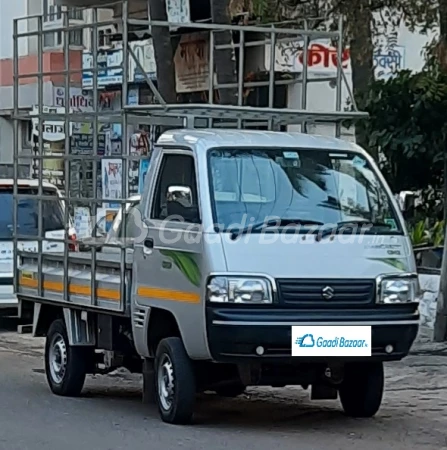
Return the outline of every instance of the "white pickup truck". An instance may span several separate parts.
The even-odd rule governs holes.
[[[188,423],[194,415],[196,393],[210,390],[226,396],[239,396],[247,386],[311,386],[312,399],[339,399],[346,414],[355,417],[373,417],[380,407],[384,390],[384,362],[398,361],[407,356],[418,331],[420,293],[411,243],[399,206],[373,159],[360,146],[334,138],[282,132],[183,129],[163,133],[155,147],[140,202],[141,221],[140,234],[133,242],[131,255],[124,246],[119,253],[39,254],[21,251],[17,280],[19,301],[34,305],[34,335],[46,337],[45,361],[47,381],[53,393],[63,396],[80,395],[87,374],[123,366],[144,375],[145,393],[153,392],[162,420],[171,423]]]

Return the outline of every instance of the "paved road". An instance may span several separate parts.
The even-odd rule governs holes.
[[[388,387],[385,403],[379,415],[371,420],[355,420],[344,417],[337,402],[309,402],[305,391],[298,389],[276,390],[252,390],[250,397],[234,400],[219,400],[210,395],[200,399],[196,424],[187,427],[171,426],[162,423],[153,407],[141,404],[140,379],[124,375],[90,378],[83,398],[73,399],[58,398],[49,393],[42,368],[40,341],[21,338],[10,332],[0,332],[0,450],[94,450],[140,450],[144,449],[163,450],[179,449],[188,450],[210,449],[215,450],[270,450],[274,448],[301,450],[326,450],[437,449],[447,448],[447,350],[442,348],[437,352],[428,354],[423,350],[403,363],[387,369]]]

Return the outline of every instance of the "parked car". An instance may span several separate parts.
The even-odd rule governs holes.
[[[126,220],[126,234],[124,234],[122,209],[119,209],[117,213],[110,229],[106,232],[106,217],[103,217],[97,221],[92,231],[92,236],[80,240],[79,251],[90,251],[93,245],[95,246],[97,250],[106,253],[121,251],[119,247],[112,247],[104,246],[104,244],[117,244],[125,237],[132,238],[133,234],[131,228],[134,223],[132,219]],[[128,198],[128,202],[125,207],[125,213],[127,217],[132,217],[132,210],[139,207],[141,195],[137,194]]]
[[[13,289],[13,263],[14,259],[13,224],[14,220],[13,215],[14,202],[13,195],[13,179],[0,179],[0,315],[17,316],[18,308],[18,301]],[[42,200],[43,216],[43,230],[46,238],[59,239],[65,239],[65,204],[57,187],[47,182],[43,182],[44,196],[55,197],[57,201]],[[22,236],[38,236],[39,202],[37,198],[21,198],[18,202],[18,210],[17,214],[18,224],[18,233]],[[38,195],[38,180],[21,179],[17,181],[18,193],[24,195]],[[63,252],[64,242],[44,241],[42,245],[43,252]],[[18,243],[18,249],[33,252],[38,252],[38,241],[22,239]],[[76,234],[70,217],[69,232],[70,239],[76,240]],[[70,250],[75,251],[77,246],[74,242],[70,246]]]

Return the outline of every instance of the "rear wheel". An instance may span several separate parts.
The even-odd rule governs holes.
[[[192,362],[189,357],[180,338],[176,337],[172,337],[164,339],[159,343],[156,354],[155,363],[156,395],[157,403],[161,418],[165,422],[173,424],[186,424],[190,422],[192,418],[194,410],[196,394],[196,381]]]
[[[81,347],[70,346],[65,324],[63,320],[59,319],[52,323],[47,334],[45,350],[45,368],[47,380],[50,388],[53,393],[60,396],[64,396],[75,397],[81,394],[85,381],[89,360],[92,350]]]
[[[383,396],[384,388],[384,374],[383,363],[379,362],[373,363],[358,363],[346,365],[344,378],[339,390],[340,399],[345,413],[349,416],[360,418],[366,418],[374,416],[380,408]]]

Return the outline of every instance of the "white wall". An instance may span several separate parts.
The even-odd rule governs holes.
[[[97,21],[99,22],[111,20],[113,19],[113,9],[99,9],[98,14]],[[83,32],[83,40],[85,49],[92,50],[91,28],[86,28]],[[88,24],[93,23],[93,9],[88,9],[84,11],[84,21]],[[110,26],[107,28],[111,28]]]
[[[13,54],[13,19],[26,16],[27,14],[27,6],[28,0],[15,0],[11,1],[5,0],[0,0],[0,59],[12,58]],[[28,53],[28,39],[19,39],[19,55],[25,55]],[[19,32],[27,32],[27,20],[19,21]],[[37,2],[40,0],[35,0],[33,1]]]
[[[13,148],[14,138],[13,133],[14,131],[13,120],[8,117],[0,117],[0,164],[12,164],[14,153]],[[19,154],[26,157],[32,154],[31,145],[24,145],[26,129],[28,125],[24,120],[19,123],[19,134],[18,138],[19,148]]]
[[[421,301],[419,310],[421,317],[421,325],[431,330],[434,330],[435,320],[436,320],[437,300],[439,293],[440,279],[440,275],[419,274],[419,281],[423,296]]]

